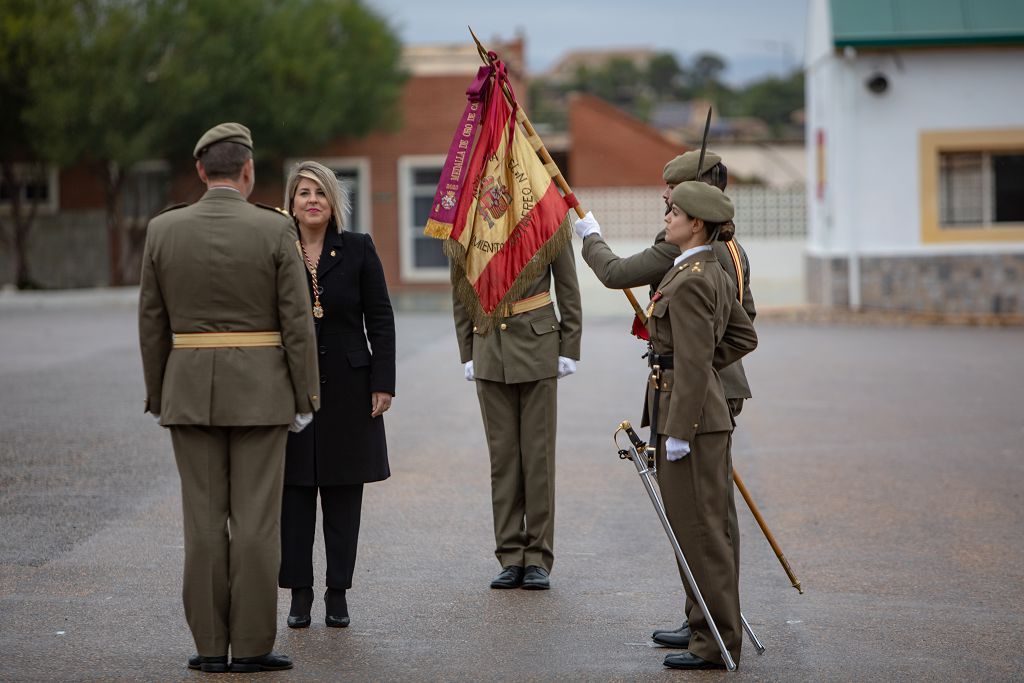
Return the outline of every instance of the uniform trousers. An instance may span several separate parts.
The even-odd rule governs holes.
[[[271,652],[276,636],[277,610],[277,576],[280,558],[280,511],[284,469],[287,426],[255,427],[175,426],[169,427],[181,482],[184,523],[184,556],[183,598],[185,615],[200,656],[224,656],[230,647],[233,657],[253,657]]]
[[[697,433],[691,443],[691,453],[681,460],[670,463],[664,456],[665,436],[660,438],[657,460],[658,484],[669,521],[686,558],[698,586],[727,648],[735,662],[739,662],[742,639],[738,585],[738,550],[739,538],[733,492],[731,452],[731,432]],[[689,651],[703,659],[714,662],[722,662],[721,653],[680,567],[680,573],[687,596],[687,618],[691,631]]]
[[[550,572],[553,562],[554,515],[555,507],[555,462],[557,379],[552,377],[535,381],[511,384],[479,379],[475,381],[490,458],[491,474],[492,508],[496,546],[495,554],[501,566],[539,566]]]
[[[316,505],[318,490],[321,503],[327,568],[326,583],[327,588],[346,590],[351,588],[357,551],[363,484],[325,486],[284,485],[282,513],[280,588],[304,588],[314,586],[312,555],[316,528]]]

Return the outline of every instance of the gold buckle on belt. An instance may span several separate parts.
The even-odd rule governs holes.
[[[505,306],[502,311],[502,316],[507,317],[538,309],[552,302],[550,292],[542,292],[542,293],[517,301],[509,306]]]
[[[191,333],[176,333],[172,334],[173,342],[173,348],[223,348],[246,347],[272,347],[284,345],[279,331],[272,332],[213,332]]]
[[[650,387],[655,390],[659,390],[659,386],[661,378],[661,367],[658,363],[651,366],[651,373],[649,377]]]

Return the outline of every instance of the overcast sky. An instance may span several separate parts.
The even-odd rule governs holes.
[[[466,25],[470,25],[485,44],[496,37],[511,38],[521,29],[526,37],[527,65],[532,74],[546,69],[568,50],[620,47],[645,47],[674,52],[684,63],[702,51],[713,51],[724,57],[729,67],[724,79],[735,85],[769,73],[784,73],[800,65],[804,50],[804,35],[807,0],[617,0],[512,0],[504,3],[484,0],[438,0],[432,3],[414,0],[365,0],[388,20],[406,44],[435,43],[457,43],[471,40]]]

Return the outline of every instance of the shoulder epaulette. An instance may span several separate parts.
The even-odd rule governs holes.
[[[190,204],[182,202],[184,203],[179,203],[170,205],[164,208],[155,215],[161,215],[161,214],[188,206]]]
[[[255,205],[261,208],[278,213],[290,220],[291,218],[287,211],[279,207],[274,207],[260,203],[255,203]]]

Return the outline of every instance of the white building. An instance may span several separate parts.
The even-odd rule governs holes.
[[[806,56],[808,258],[807,263],[808,300],[829,306],[1000,315],[1024,315],[1024,3],[989,0],[810,0]]]

